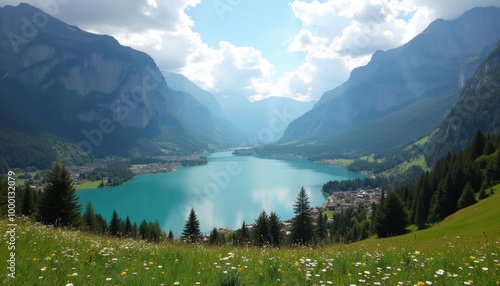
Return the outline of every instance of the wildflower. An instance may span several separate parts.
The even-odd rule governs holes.
[[[149,265],[153,265],[154,264],[151,260],[149,263]]]
[[[297,261],[295,261],[294,266],[297,267],[299,266],[299,262]]]
[[[417,286],[423,286],[426,284],[424,282],[420,281],[417,283]]]
[[[483,267],[482,270],[484,271],[488,271],[488,267]]]
[[[173,283],[175,284],[173,285],[177,285],[181,284],[177,281]]]
[[[121,274],[122,276],[126,276],[127,274],[126,270],[125,272],[124,270]]]
[[[105,279],[107,280],[105,281],[111,281],[113,279],[109,277]]]
[[[437,271],[436,270],[436,274],[439,275],[443,275],[444,274],[444,270],[440,269]]]
[[[176,258],[175,261],[175,263],[178,263],[179,261],[180,260]]]
[[[72,283],[68,283],[64,286],[73,286],[73,284]]]
[[[470,256],[471,261],[472,260],[475,260],[477,258],[474,256]]]

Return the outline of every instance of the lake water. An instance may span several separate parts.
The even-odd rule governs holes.
[[[148,221],[158,220],[165,231],[172,229],[176,238],[180,235],[189,212],[192,207],[197,214],[202,232],[208,234],[213,227],[221,227],[235,229],[240,227],[244,219],[247,224],[253,223],[263,208],[268,213],[274,210],[280,217],[282,221],[294,217],[293,205],[302,185],[309,194],[311,206],[321,205],[326,199],[320,190],[323,184],[331,180],[344,180],[364,177],[363,175],[347,171],[344,167],[322,165],[299,159],[272,159],[247,156],[235,156],[230,152],[220,152],[209,155],[207,165],[190,167],[182,167],[171,173],[141,175],[120,186],[98,189],[88,189],[76,191],[83,207],[90,200],[97,213],[101,214],[109,221],[114,208],[123,220],[128,215],[132,222],[139,224],[144,218]]]

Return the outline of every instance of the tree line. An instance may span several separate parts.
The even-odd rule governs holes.
[[[250,229],[244,221],[239,229],[221,235],[217,228],[213,228],[208,238],[203,237],[195,210],[191,209],[183,230],[181,240],[194,243],[207,239],[209,244],[216,245],[226,243],[238,245],[272,246],[347,243],[365,239],[375,234],[379,237],[395,236],[405,233],[408,224],[416,224],[420,230],[439,221],[458,210],[474,204],[477,200],[485,198],[493,192],[492,186],[500,181],[500,135],[485,135],[478,129],[467,148],[453,155],[449,154],[437,162],[431,171],[422,173],[416,184],[404,186],[382,194],[379,204],[365,205],[336,212],[330,218],[321,213],[313,215],[308,196],[302,187],[293,206],[295,216],[289,221],[290,225],[287,232],[283,231],[285,225],[275,212],[268,213],[263,209]],[[79,203],[68,171],[57,162],[48,173],[43,191],[33,190],[27,185],[17,191],[18,196],[16,210],[20,214],[33,217],[39,222],[60,227],[72,227],[86,230],[93,233],[141,239],[152,241],[175,240],[171,230],[168,234],[163,232],[158,222],[147,222],[143,220],[139,225],[131,222],[128,216],[122,220],[114,210],[111,219],[108,223],[100,214],[96,214],[90,201],[87,205],[82,216],[82,207]],[[332,191],[340,187],[365,187],[377,182],[370,179],[345,182],[329,182],[322,187],[324,191]],[[7,210],[6,189],[6,182],[0,184],[0,213],[5,214]]]
[[[485,198],[493,191],[491,187],[500,181],[500,135],[484,135],[481,130],[477,130],[468,146],[463,150],[455,154],[448,153],[445,157],[438,160],[431,171],[423,173],[415,186],[406,186],[397,190],[404,202],[409,214],[410,222],[416,224],[420,230],[429,225],[442,220],[449,215],[459,210],[475,203],[477,199]]]

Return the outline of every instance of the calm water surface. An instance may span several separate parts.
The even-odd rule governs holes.
[[[274,211],[284,220],[294,217],[293,204],[302,185],[309,194],[311,206],[320,205],[326,200],[320,190],[323,184],[331,180],[344,180],[364,177],[363,175],[350,172],[343,167],[322,165],[299,159],[271,159],[246,156],[234,156],[230,151],[211,154],[208,158],[208,164],[203,166],[183,167],[174,172],[138,176],[124,185],[100,189],[86,189],[77,191],[81,204],[85,206],[87,201],[91,201],[97,213],[101,214],[109,221],[114,208],[123,220],[128,215],[132,221],[139,225],[142,220],[153,221],[158,220],[165,231],[172,229],[174,235],[179,236],[191,207],[195,209],[199,219],[201,230],[208,234],[213,227],[239,228],[243,220],[247,223],[253,223],[263,208],[267,213]]]

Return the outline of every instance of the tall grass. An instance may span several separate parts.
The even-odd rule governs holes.
[[[340,245],[324,248],[299,247],[283,249],[227,246],[213,247],[204,245],[166,244],[153,244],[137,241],[94,236],[80,231],[56,229],[36,224],[26,219],[18,218],[16,233],[16,279],[2,275],[0,282],[9,285],[207,285],[469,285],[500,285],[500,227],[497,222],[500,212],[500,191],[498,185],[495,195],[451,216],[441,223],[426,230],[388,239],[370,239],[350,245]],[[3,270],[6,275],[8,252],[6,245],[7,235],[3,235],[0,256]],[[0,226],[3,234],[7,229],[7,221],[2,220]]]

